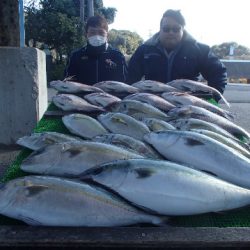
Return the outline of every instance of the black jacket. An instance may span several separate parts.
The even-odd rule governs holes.
[[[93,85],[93,84],[101,81],[110,80],[125,82],[127,75],[127,66],[123,54],[117,50],[105,45],[102,49],[88,45],[72,53],[67,66],[65,70],[65,77],[73,77],[73,80],[86,84]]]
[[[189,35],[185,31],[183,40],[179,46],[167,56],[164,51],[159,42],[159,33],[156,34],[137,49],[131,58],[128,67],[128,83],[133,83],[140,80],[144,76],[146,80],[154,80],[167,83],[172,80],[179,79],[188,79],[197,81],[200,74],[207,80],[209,86],[213,87],[223,93],[225,86],[227,83],[227,75],[225,66],[220,61],[210,50],[209,46],[197,42]]]

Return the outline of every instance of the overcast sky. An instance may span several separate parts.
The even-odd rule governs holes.
[[[115,21],[110,27],[110,29],[123,29],[137,32],[145,41],[148,38],[159,30],[159,24],[163,13],[168,9],[180,9],[186,20],[186,30],[196,39],[211,46],[225,42],[236,42],[249,48],[250,48],[250,0],[184,0],[103,0],[104,6],[107,7],[115,7],[117,10]]]

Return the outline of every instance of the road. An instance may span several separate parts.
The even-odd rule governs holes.
[[[250,133],[250,84],[228,84],[224,93],[224,96],[226,99],[230,104],[230,108],[228,108],[223,104],[220,103],[220,106],[225,109],[230,110],[233,114],[235,118],[234,122],[245,129]]]

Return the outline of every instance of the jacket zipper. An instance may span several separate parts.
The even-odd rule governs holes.
[[[98,72],[99,70],[99,66],[98,59],[96,59],[96,82],[99,82]]]

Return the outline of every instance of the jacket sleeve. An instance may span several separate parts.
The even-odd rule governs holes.
[[[126,60],[123,54],[121,52],[120,54],[120,59],[121,63],[119,64],[120,66],[116,72],[116,76],[115,77],[117,81],[125,82],[127,81],[127,77],[128,71]]]
[[[144,75],[144,66],[143,68],[144,62],[144,50],[143,45],[140,45],[134,53],[129,61],[128,66],[128,76],[127,83],[130,84],[141,80]]]
[[[201,67],[201,73],[203,77],[207,80],[209,86],[216,88],[219,92],[223,93],[226,85],[227,83],[227,75],[226,68],[222,62],[217,58],[207,45],[200,45],[201,47],[202,56]]]

